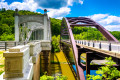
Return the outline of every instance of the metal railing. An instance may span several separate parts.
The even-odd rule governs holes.
[[[92,47],[104,50],[111,51],[116,53],[120,53],[120,43],[113,42],[107,41],[94,41],[80,40],[76,40],[76,43],[79,44],[80,44]]]
[[[18,45],[24,45],[28,43],[28,42],[25,41],[21,42],[11,41],[0,41],[0,50],[5,50],[6,51],[8,49]]]

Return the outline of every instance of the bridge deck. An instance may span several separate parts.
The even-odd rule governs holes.
[[[96,48],[84,45],[80,44],[77,44],[77,45],[90,50],[95,51],[99,53],[101,53],[109,55],[115,57],[120,58],[120,54],[119,53],[111,52],[113,51],[108,51]]]

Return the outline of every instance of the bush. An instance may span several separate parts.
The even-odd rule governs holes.
[[[95,76],[93,75],[87,75],[88,79],[87,77],[87,80],[92,80],[90,79],[95,80],[112,80],[116,79],[120,77],[120,71],[116,70],[118,69],[112,66],[115,64],[116,64],[112,59],[112,57],[107,58],[107,56],[105,60],[109,61],[105,63],[106,65],[107,66],[103,66],[98,69],[98,71],[96,71],[96,74],[100,74]]]
[[[60,43],[59,45],[60,37],[60,35],[56,36],[53,36],[52,39],[52,52],[59,52],[60,50],[60,46],[59,48]]]
[[[4,33],[0,36],[0,40],[3,41],[14,41],[14,35],[12,34],[8,34]]]
[[[42,77],[40,77],[40,80],[67,80],[67,77],[60,74],[60,75],[55,77],[51,76],[47,76],[47,75],[46,71]]]

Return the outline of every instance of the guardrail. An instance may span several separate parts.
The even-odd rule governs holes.
[[[24,45],[28,43],[29,42],[23,41],[25,42],[21,42],[11,41],[0,41],[0,49],[2,50],[6,50],[15,46],[20,45]]]
[[[92,47],[100,49],[114,52],[119,53],[120,53],[120,43],[113,42],[105,41],[94,41],[80,40],[76,40],[76,43],[79,44],[80,44]]]

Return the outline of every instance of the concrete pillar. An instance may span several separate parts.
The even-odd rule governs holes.
[[[35,31],[34,29],[33,36],[33,40],[35,40]]]
[[[50,33],[51,35],[50,30],[50,20],[48,18],[48,24],[47,22],[48,26],[48,31],[47,29],[48,34],[47,39],[50,40]]]
[[[50,51],[44,50],[46,51],[42,51],[41,55],[40,53],[41,58],[40,56],[41,60],[41,62],[40,69],[41,67],[41,72],[47,72],[48,75],[50,75],[50,55],[51,55]]]
[[[35,41],[36,39],[37,33],[36,35],[37,30],[35,30]]]
[[[48,34],[47,29],[47,14],[44,14],[44,40],[47,40],[47,35],[48,37],[47,32]]]
[[[36,40],[36,29],[34,32],[34,40]]]
[[[36,41],[38,36],[37,33],[37,29],[36,31]]]
[[[33,35],[31,36],[33,36],[33,40],[35,40],[35,37],[34,32],[36,31],[33,31]]]
[[[22,26],[22,41],[24,41],[24,35],[25,37],[24,32],[24,26]]]
[[[40,40],[38,38],[39,38],[38,34],[39,36],[38,31],[37,29],[37,40]]]
[[[18,13],[17,15],[18,10],[16,8],[15,12],[16,10],[15,19],[15,41],[19,41],[19,28],[18,24],[19,20]]]
[[[35,29],[34,31],[34,41],[35,39]]]
[[[38,40],[40,40],[40,28],[38,31]]]
[[[38,40],[40,40],[40,28],[38,31]]]

